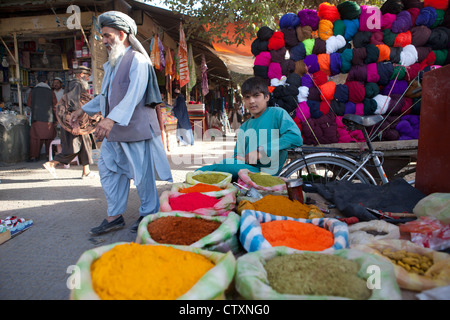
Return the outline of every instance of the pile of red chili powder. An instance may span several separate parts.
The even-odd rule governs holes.
[[[194,193],[189,193],[174,197],[169,197],[169,204],[173,211],[193,211],[200,208],[212,208],[215,204],[219,202],[220,200],[214,197],[210,196],[197,192],[192,192]]]
[[[220,225],[220,223],[216,221],[199,218],[166,216],[159,218],[148,224],[147,228],[152,239],[159,243],[179,245],[190,245],[215,231]]]

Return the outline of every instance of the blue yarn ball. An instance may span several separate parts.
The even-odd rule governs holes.
[[[415,22],[417,27],[418,26],[423,25],[429,28],[433,25],[437,17],[437,13],[435,8],[431,7],[425,7],[420,10],[420,11],[419,15],[417,17]]]
[[[300,19],[299,18],[296,14],[292,13],[285,13],[281,18],[279,22],[279,25],[280,29],[287,28],[293,28],[297,27],[300,23]]]
[[[343,20],[345,26],[345,30],[344,37],[347,41],[351,41],[352,40],[354,35],[358,32],[360,24],[359,19],[355,19],[351,20]]]
[[[306,55],[306,51],[305,46],[303,42],[300,42],[300,43],[290,49],[289,54],[290,52],[290,58],[295,61],[297,61],[305,59]]]

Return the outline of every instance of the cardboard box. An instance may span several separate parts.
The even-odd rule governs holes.
[[[11,240],[11,235],[10,230],[8,230],[5,232],[0,233],[0,245],[9,240],[10,238]]]

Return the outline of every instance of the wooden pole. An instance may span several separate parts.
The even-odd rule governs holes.
[[[17,85],[18,99],[20,114],[23,115],[23,108],[21,91],[20,78],[20,70],[19,59],[18,48],[17,37],[16,33],[13,33],[14,41],[15,60],[16,64],[16,75]]]

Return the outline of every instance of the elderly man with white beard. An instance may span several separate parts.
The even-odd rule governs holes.
[[[95,133],[98,140],[103,140],[98,165],[102,187],[107,201],[107,218],[98,226],[90,230],[91,235],[98,235],[124,227],[125,223],[122,215],[127,209],[130,182],[133,178],[140,199],[139,218],[130,229],[135,233],[143,217],[159,211],[159,200],[155,181],[157,175],[160,180],[172,182],[171,171],[162,142],[155,106],[162,102],[155,73],[150,58],[136,37],[137,27],[133,19],[121,12],[109,11],[98,16],[98,22],[102,30],[103,42],[109,54],[109,61],[104,64],[104,77],[100,94],[72,115],[70,120],[75,126],[85,111],[89,116],[101,111],[103,118],[97,126]]]

